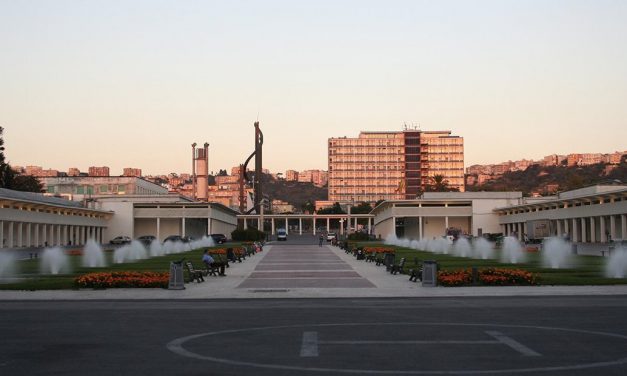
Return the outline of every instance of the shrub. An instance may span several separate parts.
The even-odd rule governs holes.
[[[537,277],[532,273],[524,270],[516,269],[492,268],[478,269],[478,279],[477,283],[481,285],[492,286],[537,285]],[[438,283],[443,286],[464,286],[472,284],[472,273],[470,269],[460,269],[458,270],[444,270],[438,272]]]
[[[231,238],[235,241],[254,241],[265,240],[266,236],[265,233],[254,228],[247,228],[246,230],[237,228],[231,234]]]
[[[113,272],[91,273],[80,276],[75,279],[75,286],[79,288],[167,288],[169,281],[169,272],[160,273],[156,272],[143,272],[125,271],[123,272]]]
[[[356,232],[348,235],[348,240],[357,241],[369,241],[370,239],[368,234],[363,232]]]

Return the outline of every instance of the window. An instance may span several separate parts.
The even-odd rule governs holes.
[[[84,194],[85,192],[85,187],[83,186],[80,186],[76,187],[76,193],[79,194]]]
[[[56,187],[57,186],[49,185],[47,188],[47,192],[50,193],[55,193]]]
[[[102,193],[107,193],[108,189],[107,185],[101,185],[99,188],[99,192]]]

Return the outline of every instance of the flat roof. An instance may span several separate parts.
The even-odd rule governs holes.
[[[0,199],[5,199],[25,202],[43,204],[52,206],[93,211],[110,213],[106,211],[84,207],[81,202],[73,201],[61,198],[46,196],[40,193],[16,191],[3,188],[0,188]]]

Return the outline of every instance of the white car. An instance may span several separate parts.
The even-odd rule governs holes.
[[[332,232],[331,232],[327,234],[327,241],[329,242],[336,238],[336,233]]]
[[[285,229],[278,229],[277,232],[277,241],[286,241],[287,239],[287,233]]]

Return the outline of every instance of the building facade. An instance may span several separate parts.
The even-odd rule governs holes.
[[[330,201],[343,201],[348,202],[413,199],[433,183],[433,177],[441,174],[451,187],[464,191],[464,165],[463,138],[451,135],[451,131],[428,131],[406,130],[399,132],[361,132],[358,138],[329,138],[328,143],[328,197]]]
[[[71,200],[79,201],[99,196],[108,195],[154,194],[157,195],[164,195],[168,194],[168,189],[161,186],[140,178],[134,177],[78,177],[50,177],[40,178],[46,192],[51,195],[58,195],[63,196]]]
[[[100,167],[92,166],[88,168],[88,175],[94,177],[106,177],[110,176],[110,171],[109,167],[105,166]]]

